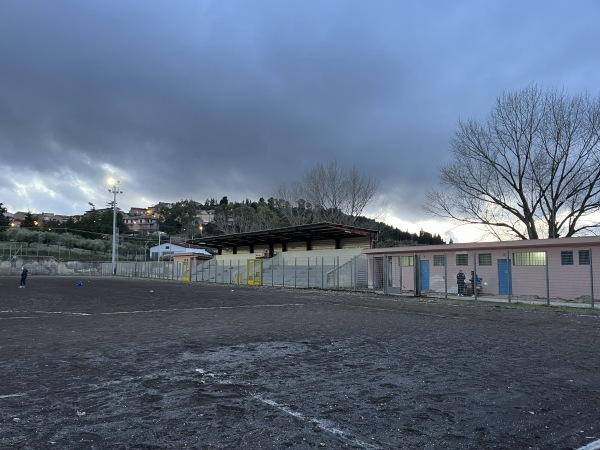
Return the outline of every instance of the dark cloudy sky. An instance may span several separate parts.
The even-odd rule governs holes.
[[[119,205],[126,210],[163,201],[220,199],[223,195],[234,201],[271,197],[279,184],[293,182],[318,162],[336,161],[381,181],[380,197],[369,213],[376,214],[385,204],[388,223],[410,231],[427,230],[446,234],[452,227],[426,216],[421,207],[427,186],[437,185],[439,166],[449,159],[449,144],[459,119],[486,118],[498,94],[534,83],[578,93],[600,94],[600,1],[381,0],[192,0],[89,0],[1,0],[0,5],[0,200],[10,212],[23,211],[80,214],[91,202],[102,208],[111,198],[106,180],[110,175],[122,181]]]

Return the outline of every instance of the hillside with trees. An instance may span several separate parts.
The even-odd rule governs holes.
[[[422,230],[417,234],[399,230],[384,223],[362,216],[363,210],[371,204],[379,188],[377,180],[359,173],[355,168],[346,169],[334,161],[327,164],[317,163],[313,168],[306,171],[299,180],[289,185],[282,184],[276,189],[275,196],[265,199],[261,197],[256,201],[249,199],[239,202],[230,202],[226,195],[218,201],[213,198],[201,203],[191,199],[155,205],[154,213],[159,223],[158,231],[152,235],[142,235],[129,231],[119,211],[117,215],[117,227],[119,231],[119,255],[131,255],[135,258],[147,254],[148,247],[158,243],[160,238],[181,241],[225,234],[234,234],[326,222],[376,230],[379,234],[377,247],[444,244],[442,237]],[[104,258],[109,250],[113,224],[113,209],[97,210],[91,202],[91,208],[78,222],[72,219],[61,223],[54,221],[42,222],[30,212],[26,214],[19,228],[9,229],[7,220],[0,240],[24,243],[26,252],[32,244],[39,255],[41,245],[45,244],[46,255],[50,256],[50,246],[58,246],[58,255],[64,249],[80,248],[90,252],[90,257]],[[202,210],[211,212],[213,221],[202,223],[198,215]],[[0,202],[0,212],[4,212]]]
[[[218,235],[238,233],[293,226],[318,222],[322,215],[315,215],[311,204],[303,201],[294,206],[273,198],[254,200],[247,199],[241,202],[230,202],[226,196],[219,200],[209,199],[202,203],[190,199],[162,205],[154,211],[158,217],[160,234],[163,241],[169,239],[180,241]],[[78,221],[70,220],[60,223],[56,221],[38,222],[36,215],[28,213],[20,227],[10,229],[7,219],[0,235],[2,252],[8,254],[18,245],[19,251],[25,254],[40,256],[53,256],[60,259],[110,260],[112,229],[112,210],[96,211],[93,207],[89,214]],[[422,230],[418,233],[411,233],[363,216],[355,217],[345,217],[339,213],[340,223],[379,231],[377,247],[445,244],[441,236]],[[117,226],[119,230],[119,254],[121,259],[146,259],[150,247],[157,244],[159,240],[158,233],[146,236],[130,232],[123,220],[123,215],[119,212],[117,216]],[[201,210],[214,212],[214,221],[202,225],[196,215]],[[290,223],[287,215],[291,212],[296,217],[304,216],[304,223]]]
[[[209,198],[202,204],[189,199],[172,204],[162,204],[156,211],[160,218],[161,231],[171,234],[182,234],[189,239],[200,235],[207,236],[240,233],[326,222],[371,229],[379,231],[378,246],[385,247],[404,245],[419,245],[444,244],[441,236],[432,234],[422,230],[419,234],[402,231],[378,221],[362,216],[364,209],[372,203],[379,188],[379,183],[376,179],[361,174],[356,168],[346,169],[334,160],[326,164],[319,163],[303,173],[299,180],[278,186],[273,196],[266,200],[262,197],[257,201],[247,199],[241,202],[230,202],[227,196],[223,197],[218,201]],[[197,211],[202,210],[214,211],[214,220],[201,228],[197,218]]]
[[[199,203],[192,200],[182,200],[169,206],[165,205],[157,211],[160,215],[160,230],[170,235],[183,236],[187,239],[195,237],[242,233],[321,222],[322,214],[314,214],[314,209],[310,203],[302,201],[293,206],[287,203],[272,197],[266,200],[261,197],[257,202],[247,199],[242,202],[230,202],[226,196],[220,200],[208,199],[203,203]],[[443,240],[439,234],[434,234],[421,230],[418,234],[400,230],[384,223],[361,216],[351,217],[337,211],[337,223],[375,230],[379,231],[378,247],[386,247],[410,245],[425,245],[444,244]],[[210,223],[202,225],[197,220],[196,215],[198,210],[214,211],[214,220]],[[290,212],[296,217],[304,217],[303,223],[291,223],[287,216]]]

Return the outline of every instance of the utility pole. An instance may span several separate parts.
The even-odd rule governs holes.
[[[111,185],[111,189],[109,189],[109,192],[113,193],[113,201],[111,202],[113,207],[113,222],[112,245],[112,271],[113,275],[116,275],[117,268],[116,251],[117,244],[116,239],[117,228],[116,224],[117,204],[116,198],[118,194],[122,194],[123,192],[119,190],[120,181],[112,179],[109,179],[109,184]]]

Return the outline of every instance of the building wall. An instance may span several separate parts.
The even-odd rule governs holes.
[[[325,240],[313,241],[312,245],[312,249],[315,250],[324,250],[335,249],[335,240],[331,239],[332,240]]]
[[[273,244],[273,250],[275,255],[288,253],[291,252],[306,252],[307,243],[303,241],[288,242],[286,248],[286,252],[283,251],[283,244],[279,242]],[[340,241],[341,249],[346,249],[350,250],[357,249],[359,250],[369,246],[370,242],[369,238],[359,239],[355,238],[351,238]],[[316,240],[312,242],[312,251],[331,250],[336,250],[336,245],[335,240],[332,239],[328,240]],[[269,250],[269,244],[258,244],[254,246],[254,254],[262,254],[265,250]],[[239,246],[237,249],[237,254],[240,255],[250,253],[250,246]],[[234,255],[233,249],[226,247],[222,249],[221,255]]]
[[[295,251],[306,250],[306,242],[291,242],[287,244],[287,251]]]
[[[370,249],[371,241],[369,237],[362,238],[341,239],[340,244],[341,248],[361,248]]]
[[[483,294],[500,295],[499,265],[508,260],[512,274],[510,280],[513,296],[547,297],[549,293],[550,298],[575,299],[591,297],[593,284],[595,298],[600,292],[600,240],[570,238],[569,240],[557,241],[540,240],[537,246],[530,242],[527,247],[522,242],[516,243],[511,249],[511,243],[502,243],[502,248],[478,248],[479,243],[468,246],[435,246],[430,249],[426,247],[412,247],[381,249],[374,251],[364,251],[370,258],[369,284],[375,288],[388,276],[388,286],[399,291],[401,282],[403,291],[414,291],[414,265],[404,266],[400,269],[402,255],[405,263],[416,255],[429,266],[429,288],[430,292],[449,293],[457,293],[456,275],[461,268],[465,274],[468,282],[474,269],[483,280],[482,290]],[[535,252],[546,254],[547,265],[519,265],[515,254],[530,254]],[[580,264],[579,257],[580,249],[591,256],[591,264]],[[562,252],[572,252],[572,264],[564,265],[561,257]],[[457,254],[466,259],[466,265],[457,265]],[[445,256],[445,264],[438,265],[442,260]],[[599,262],[594,269],[594,258]],[[491,265],[481,265],[485,262],[491,261]]]

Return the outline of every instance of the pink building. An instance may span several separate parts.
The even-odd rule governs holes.
[[[593,255],[600,255],[600,236],[553,239],[474,243],[428,246],[369,249],[362,252],[369,257],[369,286],[387,293],[430,294],[438,296],[458,295],[457,274],[460,269],[464,272],[469,290],[468,295],[472,295],[470,279],[473,271],[482,279],[478,296],[501,296],[509,298],[525,298],[558,299],[588,303],[595,297],[593,288],[600,289],[600,270],[593,267]]]

